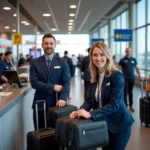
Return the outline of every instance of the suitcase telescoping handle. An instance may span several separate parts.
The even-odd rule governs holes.
[[[46,113],[46,104],[45,100],[38,100],[40,101],[36,101],[35,106],[36,116],[36,120],[37,130],[39,130],[39,126],[38,119],[39,121],[38,114],[38,105],[39,103],[43,103],[44,113],[44,118],[45,128],[47,128],[47,124]]]
[[[147,85],[147,80],[146,79],[144,80],[140,80],[141,86],[141,95],[143,99],[144,97],[144,93],[143,95],[144,87],[143,83],[145,80],[146,87]],[[146,96],[147,98],[147,93]]]

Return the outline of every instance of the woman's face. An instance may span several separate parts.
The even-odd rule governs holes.
[[[106,56],[100,48],[96,47],[95,47],[92,52],[92,59],[94,64],[98,69],[101,73],[102,72],[104,71],[107,60],[107,57]]]

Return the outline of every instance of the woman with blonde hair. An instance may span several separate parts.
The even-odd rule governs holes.
[[[100,120],[102,119],[106,121],[108,129],[109,135],[109,144],[101,149],[106,150],[125,150],[125,148],[127,144],[131,134],[131,125],[132,125],[134,121],[124,102],[124,78],[122,74],[115,66],[111,55],[108,47],[102,42],[98,42],[93,45],[90,51],[90,64],[91,80],[91,84],[88,93],[88,95],[85,101],[78,111],[75,111],[70,114],[70,118],[81,117],[87,118],[91,118],[96,121],[96,120]],[[104,135],[99,135],[102,136]]]

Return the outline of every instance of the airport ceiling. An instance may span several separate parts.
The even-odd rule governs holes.
[[[123,2],[123,0],[19,0],[20,6],[20,32],[24,34],[32,34],[36,32],[44,33],[63,34],[68,34],[68,32],[71,32],[73,34],[82,34],[90,33],[95,26],[104,20],[109,18],[112,11],[114,11],[116,7],[119,7]],[[17,12],[16,6],[17,4],[17,0],[0,0],[0,31],[5,32],[12,32],[12,30],[17,30],[17,17],[12,16]],[[75,20],[72,24],[72,29],[69,31],[68,26],[69,20]],[[43,17],[44,12],[45,13],[49,13],[51,15],[48,17]],[[9,7],[12,9],[8,10],[4,10],[3,7]],[[76,8],[72,9],[69,7],[72,5],[76,5]],[[27,21],[26,25],[22,23],[21,22],[23,21]],[[76,14],[72,18],[69,14]],[[5,26],[9,26],[9,29],[5,29]],[[57,31],[53,31],[51,30],[56,30]]]

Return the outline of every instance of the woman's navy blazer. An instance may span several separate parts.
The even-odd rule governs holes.
[[[108,128],[112,133],[116,133],[124,130],[132,125],[134,121],[131,115],[124,102],[124,84],[125,84],[123,75],[122,74],[120,71],[116,70],[117,71],[113,71],[109,78],[105,76],[102,84],[101,98],[102,106],[100,109],[98,102],[96,100],[95,95],[97,84],[98,83],[91,83],[91,85],[89,89],[88,95],[86,100],[81,107],[82,108],[88,111],[89,111],[93,108],[94,109],[90,112],[93,119],[93,120],[97,120],[104,119],[107,123]]]

